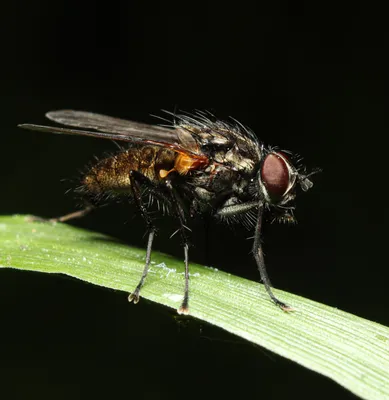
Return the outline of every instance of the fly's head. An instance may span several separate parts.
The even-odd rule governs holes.
[[[259,187],[260,196],[266,205],[273,208],[277,215],[275,219],[281,222],[295,222],[293,211],[294,207],[289,204],[295,199],[296,193],[296,188],[300,187],[304,192],[310,189],[314,185],[308,177],[320,171],[316,170],[308,174],[305,173],[305,169],[300,167],[296,167],[289,159],[285,152],[274,150],[270,150],[265,153],[257,174],[257,180]]]

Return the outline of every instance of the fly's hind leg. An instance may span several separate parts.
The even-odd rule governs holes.
[[[151,186],[152,184],[149,180],[137,171],[130,171],[130,180],[133,193],[133,196],[135,203],[146,223],[148,235],[148,240],[147,244],[146,257],[144,269],[140,280],[134,291],[129,295],[128,299],[130,302],[134,300],[134,304],[138,303],[139,299],[139,294],[142,287],[147,276],[149,269],[151,258],[152,246],[156,231],[156,229],[146,207],[143,202],[141,192],[141,185]]]
[[[28,217],[27,220],[29,222],[47,222],[51,223],[62,222],[66,222],[73,219],[81,218],[88,214],[89,213],[97,207],[90,204],[87,204],[83,209],[73,212],[67,214],[59,217],[46,219],[44,218],[33,216]]]
[[[86,207],[80,210],[55,218],[53,218],[49,219],[49,222],[65,222],[74,219],[81,218],[88,214],[97,207],[91,205],[87,205]]]

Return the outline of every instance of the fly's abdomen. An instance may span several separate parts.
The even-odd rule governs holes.
[[[87,172],[84,177],[83,182],[87,191],[94,194],[101,194],[105,192],[122,193],[131,192],[130,171],[137,171],[143,175],[155,184],[163,180],[159,171],[173,168],[175,160],[176,153],[168,149],[155,146],[143,146],[141,147],[133,147],[123,152],[104,159],[100,161]]]

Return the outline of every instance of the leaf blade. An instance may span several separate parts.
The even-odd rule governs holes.
[[[295,295],[277,290],[280,297],[297,310],[292,313],[284,313],[273,305],[260,284],[213,269],[192,264],[191,269],[191,286],[190,307],[191,315],[211,323],[333,379],[360,397],[368,399],[389,399],[389,329],[381,325]],[[0,217],[0,266],[50,273],[63,273],[94,284],[128,292],[134,289],[140,277],[146,252],[114,241],[103,235],[79,229],[63,224],[27,223],[23,216]],[[153,253],[154,263],[142,292],[143,297],[167,306],[177,308],[182,300],[183,286],[183,263],[161,253]]]

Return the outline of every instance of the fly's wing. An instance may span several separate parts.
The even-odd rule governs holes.
[[[94,113],[70,110],[60,110],[46,113],[46,117],[55,122],[64,125],[101,131],[107,133],[113,133],[122,136],[129,136],[141,139],[145,139],[157,141],[161,141],[167,143],[179,143],[184,147],[194,151],[197,147],[197,143],[189,132],[181,127],[176,127],[168,128],[155,125],[150,125]]]
[[[50,111],[46,115],[47,118],[57,123],[73,127],[87,129],[91,129],[107,133],[115,134],[123,138],[128,137],[145,138],[153,140],[161,140],[174,143],[179,141],[176,133],[173,129],[152,125],[145,124],[99,114],[81,111],[67,110]]]
[[[29,124],[22,124],[18,127],[31,130],[61,134],[89,136],[117,141],[131,142],[135,142],[169,148],[174,151],[184,154],[199,156],[197,144],[189,132],[179,127],[180,126],[171,129],[155,125],[150,125],[94,113],[70,110],[48,111],[46,117],[60,124],[83,129],[64,128]],[[85,129],[92,129],[97,131],[83,130]]]
[[[167,143],[179,143],[180,141],[176,130],[158,126],[145,124],[99,114],[87,112],[70,110],[49,111],[46,115],[47,118],[60,124],[82,129],[74,129],[54,127],[31,124],[22,124],[18,126],[21,128],[58,134],[63,134],[89,136],[114,140],[129,142],[140,140],[150,140]],[[84,129],[92,129],[100,132],[89,131]]]

